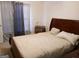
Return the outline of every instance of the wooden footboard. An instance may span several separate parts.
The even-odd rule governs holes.
[[[13,39],[11,38],[10,38],[11,50],[12,53],[14,58],[22,58],[22,56],[19,51],[18,48],[17,48],[15,43]]]

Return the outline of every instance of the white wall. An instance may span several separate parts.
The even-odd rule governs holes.
[[[31,32],[34,32],[34,29],[35,25],[45,25],[48,32],[49,29],[49,26],[52,18],[54,17],[55,18],[63,18],[68,19],[79,20],[79,2],[77,1],[78,2],[72,1],[46,1],[42,2],[38,1],[40,2],[35,1],[33,2],[34,1],[31,2],[27,1],[29,2],[24,2],[22,3],[29,4],[30,4],[30,8],[31,14],[30,12],[31,16],[31,19],[30,17],[31,21],[31,25],[30,23],[31,27]]]
[[[74,2],[70,1],[63,1],[65,2],[61,1],[53,1],[51,2],[44,2],[44,19],[43,17],[44,21],[43,19],[44,24],[47,28],[48,31],[49,29],[50,22],[52,18],[52,17],[59,18],[63,18],[70,19],[79,20],[79,2],[72,1]]]

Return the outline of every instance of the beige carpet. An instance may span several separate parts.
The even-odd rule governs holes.
[[[8,41],[3,42],[5,43],[0,43],[0,58],[7,58],[12,57],[11,51],[10,50],[11,46],[10,46]]]

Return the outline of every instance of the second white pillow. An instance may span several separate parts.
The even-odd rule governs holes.
[[[74,46],[75,44],[79,38],[79,35],[73,34],[74,33],[70,33],[63,31],[61,32],[58,34],[57,33],[57,37],[59,37],[67,40],[73,44]]]

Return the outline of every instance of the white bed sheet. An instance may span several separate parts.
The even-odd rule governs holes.
[[[33,58],[37,57],[46,56],[44,55],[48,56],[52,55],[52,57],[58,57],[62,55],[67,52],[69,52],[72,48],[73,50],[73,48],[72,44],[68,41],[64,39],[59,38],[49,32],[44,32],[46,33],[41,33],[37,34],[27,35],[21,36],[13,37],[15,43],[18,48],[18,49],[20,52],[22,56],[26,58],[26,57],[29,58]]]

